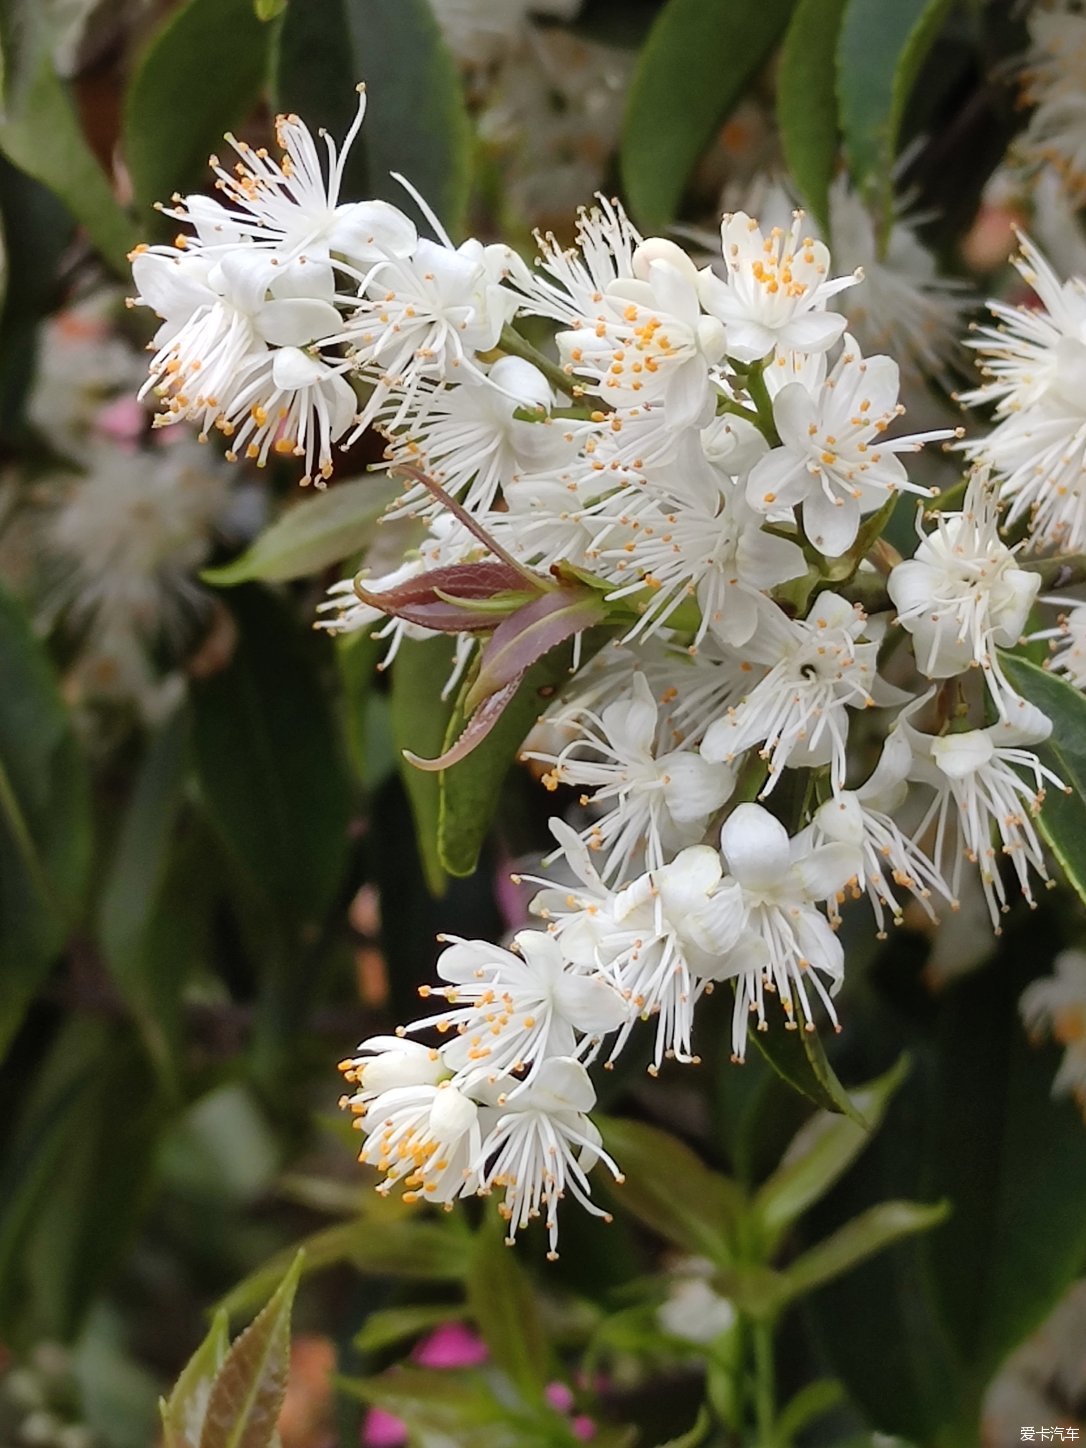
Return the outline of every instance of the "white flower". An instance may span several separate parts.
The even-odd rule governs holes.
[[[333,303],[320,297],[273,290],[282,280],[270,255],[254,246],[237,246],[214,261],[201,254],[164,255],[162,249],[136,252],[131,267],[139,292],[135,302],[150,306],[164,321],[153,342],[157,348],[140,398],[152,390],[164,406],[155,423],[164,426],[185,419],[197,423],[204,437],[211,427],[224,423],[253,364],[266,356],[269,346],[299,348],[324,340],[340,328],[341,318]]]
[[[553,402],[550,385],[535,366],[519,358],[507,355],[496,362],[481,379],[470,375],[458,385],[432,384],[420,389],[415,403],[419,409],[403,432],[392,435],[386,455],[393,470],[400,461],[420,467],[472,513],[484,514],[491,509],[503,488],[516,485],[519,475],[530,469],[558,466],[571,459],[571,442],[563,424],[542,416],[538,422],[518,419],[514,413],[523,407],[546,415]],[[415,484],[398,503],[394,515],[409,512],[425,517],[441,507],[423,484]]]
[[[1035,107],[1020,145],[1025,157],[1038,163],[1045,163],[1057,170],[1069,192],[1080,202],[1086,194],[1086,96],[1082,82],[1086,67],[1086,15],[1065,5],[1054,9],[1034,8],[1028,20],[1031,43],[1023,93],[1024,104]]]
[[[65,480],[58,504],[45,519],[43,546],[51,578],[51,608],[69,610],[72,622],[102,632],[121,626],[146,640],[175,637],[205,595],[193,576],[209,554],[216,527],[228,505],[228,477],[223,468],[188,441],[130,454],[102,443],[87,451],[88,473]]]
[[[725,954],[720,973],[737,979],[732,1031],[733,1057],[744,1059],[749,1016],[756,1015],[759,1030],[766,1030],[765,993],[777,993],[791,1029],[801,1022],[807,1030],[815,1029],[807,985],[817,993],[835,1026],[838,1022],[831,998],[842,982],[844,963],[843,949],[827,920],[814,903],[835,897],[861,871],[860,852],[851,844],[836,842],[815,846],[802,835],[790,840],[784,826],[758,804],[739,804],[722,827],[720,847],[734,887],[717,893],[710,909],[711,927],[737,942]]]
[[[761,756],[770,762],[764,794],[770,793],[785,766],[808,767],[829,763],[835,790],[844,786],[849,709],[873,706],[877,644],[860,642],[868,621],[862,611],[833,592],[824,592],[814,600],[806,620],[791,620],[773,606],[766,607],[760,627],[746,648],[749,656],[772,664],[768,672],[742,699],[708,727],[700,748],[707,759],[731,763],[746,749],[762,743]]]
[[[315,481],[322,487],[333,471],[331,446],[345,434],[355,418],[357,401],[353,390],[342,374],[344,366],[332,367],[310,352],[284,345],[249,364],[218,426],[230,442],[225,456],[233,462],[242,454],[263,468],[270,452],[304,459],[303,486]]]
[[[996,425],[986,437],[962,443],[962,450],[973,460],[989,464],[1000,481],[1000,498],[1010,502],[1007,525],[1028,517],[1032,546],[1076,551],[1086,548],[1086,281],[1073,277],[1063,284],[1030,239],[1021,236],[1021,253],[1013,264],[1038,296],[1039,307],[1013,306],[993,300],[988,304],[999,325],[982,327],[966,343],[978,351],[984,383],[960,397],[967,406],[995,404]]]
[[[713,1289],[711,1282],[716,1273],[715,1265],[704,1258],[685,1258],[673,1271],[666,1299],[657,1311],[657,1320],[664,1331],[674,1337],[700,1345],[708,1345],[732,1329],[738,1319],[733,1303]]]
[[[583,714],[575,739],[558,756],[531,752],[523,756],[553,765],[544,781],[550,789],[562,784],[595,788],[581,803],[612,807],[582,833],[591,848],[603,852],[602,879],[625,878],[633,861],[643,857],[646,869],[657,870],[673,851],[700,841],[711,816],[727,801],[734,787],[734,774],[728,766],[707,761],[689,749],[665,749],[659,733],[658,708],[645,674],[636,672],[627,697],[610,702],[599,715]]]
[[[587,1115],[596,1102],[595,1092],[584,1066],[576,1060],[550,1058],[529,1088],[507,1097],[488,1120],[486,1135],[474,1161],[481,1194],[498,1188],[505,1193],[499,1211],[506,1221],[508,1242],[533,1219],[543,1214],[549,1242],[548,1258],[557,1257],[558,1203],[567,1193],[592,1214],[610,1220],[609,1215],[592,1202],[586,1173],[601,1159],[619,1182],[622,1178],[617,1166],[603,1149],[600,1134]]]
[[[1058,624],[1054,628],[1042,630],[1030,635],[1030,639],[1047,638],[1052,653],[1047,665],[1051,672],[1063,676],[1073,687],[1086,691],[1086,603],[1057,597],[1050,597],[1040,600],[1061,608]]]
[[[437,1050],[397,1035],[370,1037],[356,1048],[361,1054],[339,1064],[345,1078],[358,1089],[342,1103],[362,1111],[370,1101],[390,1090],[404,1087],[435,1086],[449,1077],[450,1071]]]
[[[358,1159],[376,1168],[386,1176],[377,1190],[386,1194],[402,1183],[404,1201],[451,1202],[455,1197],[475,1190],[473,1171],[482,1144],[478,1105],[446,1080],[436,1085],[424,1083],[394,1086],[364,1101],[351,1100],[356,1126],[367,1135]]]
[[[609,595],[613,600],[645,587],[652,592],[640,618],[626,637],[643,636],[670,622],[675,611],[693,597],[702,614],[692,644],[698,648],[711,630],[725,644],[741,648],[754,634],[760,615],[760,594],[805,573],[807,565],[799,545],[762,530],[762,517],[748,505],[742,488],[706,456],[703,440],[688,434],[672,469],[641,491],[642,504],[637,507],[637,489],[621,490],[595,511],[593,522],[624,525],[618,535],[622,541],[601,549],[597,539],[591,551],[604,578],[614,573],[624,580],[632,570],[637,576]],[[721,420],[706,430],[710,445],[725,453],[722,441],[745,428],[742,420]],[[737,463],[754,449],[736,443]],[[655,495],[656,507],[645,506]]]
[[[963,857],[978,866],[993,928],[1000,934],[999,915],[1009,909],[1005,885],[999,869],[999,854],[1010,857],[1022,894],[1031,907],[1035,904],[1029,878],[1031,867],[1046,883],[1049,878],[1039,837],[1033,819],[1043,802],[1045,780],[1064,790],[1064,783],[1024,745],[1042,742],[1051,733],[1052,723],[1034,706],[1019,699],[1014,716],[986,728],[934,737],[922,734],[901,718],[895,728],[902,730],[913,751],[912,777],[933,787],[934,798],[912,836],[916,841],[934,826],[932,858],[937,869],[949,881],[954,897],[959,895]],[[1032,775],[1032,787],[1022,775]],[[992,842],[998,836],[999,850]]]
[[[668,1054],[683,1062],[692,1061],[691,1042],[694,1004],[709,982],[720,977],[720,953],[734,943],[729,924],[701,928],[709,916],[711,899],[721,882],[722,870],[719,854],[707,845],[685,848],[663,867],[644,874],[617,892],[608,889],[592,862],[587,848],[571,828],[556,818],[549,823],[571,871],[580,882],[580,889],[545,888],[530,906],[557,935],[568,957],[586,967],[606,970],[633,1009],[618,1033],[610,1058],[612,1062],[623,1049],[637,1018],[657,1017],[653,1072]]]
[[[1011,647],[1019,641],[1040,586],[1040,575],[1015,567],[1016,549],[1007,547],[999,537],[999,505],[985,469],[972,475],[960,513],[936,513],[934,530],[924,533],[920,514],[917,525],[921,541],[914,556],[892,568],[886,587],[898,611],[897,620],[913,637],[917,668],[930,679],[952,677],[975,665],[982,669],[999,713],[1005,713],[1005,696],[1012,692],[1002,674],[994,646]]]
[[[913,895],[931,919],[935,919],[931,899],[934,892],[956,906],[949,887],[920,847],[903,832],[892,816],[904,801],[908,791],[905,779],[912,762],[911,751],[900,735],[890,735],[878,767],[866,783],[856,791],[841,791],[819,806],[811,820],[812,840],[817,844],[834,841],[852,846],[859,854],[856,889],[866,891],[875,916],[879,938],[885,938],[884,909],[889,911],[896,925],[903,919],[902,907],[892,891],[891,883]],[[830,918],[836,920],[838,916],[835,901],[830,901]]]
[[[493,349],[516,308],[516,296],[502,285],[509,272],[524,270],[512,249],[498,244],[486,246],[471,238],[455,249],[439,229],[440,242],[421,239],[410,257],[389,257],[373,266],[364,280],[353,315],[331,342],[347,344],[352,361],[374,385],[372,395],[361,414],[355,436],[380,413],[392,431],[409,417],[424,381],[455,381],[459,373],[481,376],[474,353]],[[391,393],[398,394],[401,403],[390,419],[385,404]]]
[[[410,255],[418,238],[413,224],[402,211],[384,201],[339,202],[345,163],[366,114],[365,86],[359,86],[357,112],[341,148],[323,131],[318,134],[326,149],[326,161],[309,128],[295,115],[280,115],[276,120],[276,136],[284,157],[280,160],[229,135],[225,137],[241,159],[230,171],[211,158],[217,189],[225,196],[227,207],[203,195],[190,196],[168,215],[194,226],[196,246],[219,250],[245,242],[276,251],[276,264],[290,270],[295,283],[306,277],[302,290],[330,297],[334,287],[332,265],[344,261],[352,268],[365,267],[384,255]]]
[[[773,398],[773,415],[782,443],[754,466],[747,483],[747,497],[752,507],[765,514],[802,505],[804,530],[821,552],[831,556],[843,554],[855,540],[862,516],[879,508],[891,495],[903,490],[930,496],[931,489],[910,482],[898,453],[919,450],[925,442],[952,437],[949,429],[889,438],[885,432],[904,410],[898,402],[899,368],[891,358],[880,355],[864,359],[852,337],[845,337],[845,349],[825,381],[811,391],[801,382],[786,383]]]
[[[725,279],[715,276],[709,268],[700,273],[699,291],[704,308],[725,324],[729,354],[745,364],[758,361],[777,349],[815,353],[827,351],[840,337],[846,325],[843,318],[824,309],[830,298],[861,279],[859,275],[829,279],[830,255],[824,244],[807,234],[804,214],[798,211],[788,232],[776,226],[765,236],[757,222],[742,211],[722,218],[721,235]]]
[[[491,64],[513,48],[528,29],[531,15],[546,15],[561,19],[572,19],[580,8],[582,0],[490,0],[429,0],[447,44],[459,62],[469,68],[480,69]]]
[[[1071,1095],[1086,1111],[1086,954],[1077,950],[1066,950],[1055,957],[1053,975],[1033,982],[1023,992],[1019,1006],[1026,1028],[1038,1039],[1047,1033],[1066,1049],[1053,1085],[1053,1095]]]
[[[865,201],[842,172],[831,186],[829,195],[830,223],[834,255],[842,264],[862,270],[863,284],[840,294],[835,305],[847,318],[848,326],[866,350],[886,352],[895,358],[910,381],[924,386],[931,377],[944,377],[958,350],[963,315],[969,306],[963,282],[938,276],[934,258],[916,236],[915,223],[907,214],[895,215],[885,242],[878,234],[875,221]]]
[[[462,1089],[527,1069],[509,1087],[510,1098],[529,1087],[550,1057],[593,1058],[602,1036],[620,1026],[628,1014],[626,1002],[599,972],[586,972],[568,963],[556,938],[537,930],[523,930],[514,937],[515,953],[481,941],[456,940],[441,954],[436,971],[448,986],[419,989],[422,996],[443,995],[452,1008],[406,1026],[408,1032],[434,1027],[443,1032],[453,1028],[458,1032],[442,1051],[443,1060]]]

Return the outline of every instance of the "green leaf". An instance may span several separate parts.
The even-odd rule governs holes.
[[[63,947],[81,901],[91,859],[89,799],[85,764],[57,688],[51,666],[19,603],[0,590],[0,838],[0,1056],[6,1050],[37,987]]]
[[[634,218],[646,230],[661,230],[674,219],[688,178],[710,140],[768,56],[788,20],[795,0],[761,0],[756,5],[739,0],[670,0],[660,12],[643,47],[629,91],[620,154],[623,183]]]
[[[712,1427],[712,1416],[707,1406],[702,1403],[695,1422],[689,1430],[677,1437],[669,1439],[666,1443],[659,1445],[659,1448],[700,1448],[707,1438]]]
[[[786,164],[803,198],[825,232],[829,232],[828,194],[837,156],[838,138],[837,100],[834,84],[836,49],[845,0],[799,0],[786,33],[777,74],[777,117]]]
[[[408,1427],[412,1440],[424,1448],[436,1448],[442,1444],[471,1444],[473,1448],[512,1448],[530,1441],[528,1436],[514,1437],[516,1421],[496,1396],[491,1386],[477,1373],[436,1371],[400,1366],[378,1377],[363,1379],[339,1379],[337,1385],[344,1392],[401,1419]]]
[[[0,150],[20,169],[50,189],[83,227],[105,261],[119,274],[128,275],[127,256],[135,237],[133,225],[116,201],[107,178],[85,140],[68,93],[52,67],[51,56],[43,54],[19,106],[10,105],[0,125]]]
[[[170,911],[164,896],[179,853],[175,850],[186,776],[188,717],[181,709],[153,735],[140,769],[100,901],[99,932],[104,957],[139,1021],[154,1059],[167,1074],[180,1042],[181,994],[195,944],[190,927],[198,922],[200,912],[194,908],[200,891],[186,890],[181,911]]]
[[[841,1402],[844,1396],[842,1385],[835,1380],[822,1378],[810,1383],[800,1390],[781,1411],[775,1425],[776,1432],[782,1443],[790,1443],[800,1431],[806,1428],[811,1421],[829,1412]]]
[[[204,570],[200,577],[212,584],[225,588],[248,581],[281,582],[315,574],[361,550],[372,539],[377,519],[400,489],[386,478],[378,476],[342,483],[314,492],[290,506],[237,558],[227,564]]]
[[[867,1124],[866,1129],[851,1118],[831,1112],[820,1112],[808,1121],[790,1145],[780,1166],[764,1183],[755,1197],[754,1206],[770,1246],[778,1241],[782,1233],[835,1183],[864,1149],[881,1123],[890,1099],[907,1074],[908,1062],[904,1057],[895,1068],[867,1086],[851,1092],[852,1103]]]
[[[851,173],[858,187],[881,197],[888,217],[893,185],[892,173],[905,106],[923,60],[950,8],[951,0],[847,0],[837,52],[838,95],[842,128]]]
[[[125,100],[122,139],[136,197],[141,208],[194,188],[204,176],[208,153],[218,147],[226,130],[245,119],[259,95],[267,67],[269,33],[255,13],[251,0],[189,0],[170,14],[153,35],[138,59]]]
[[[468,1270],[470,1236],[450,1219],[430,1220],[393,1199],[376,1199],[372,1192],[359,1218],[322,1229],[300,1243],[305,1252],[304,1273],[309,1274],[343,1262],[351,1262],[359,1272],[416,1280],[462,1281]],[[292,1247],[276,1255],[234,1287],[219,1305],[232,1317],[250,1310],[265,1298],[296,1253]]]
[[[771,1022],[768,1031],[752,1033],[758,1048],[782,1078],[821,1108],[847,1116],[863,1128],[864,1120],[827,1060],[818,1032],[802,1029],[786,1030],[783,1021]]]
[[[292,613],[269,594],[251,585],[232,594],[230,602],[239,633],[236,653],[226,670],[193,686],[193,739],[198,778],[209,815],[234,856],[266,900],[297,926],[320,924],[338,887],[346,860],[350,788],[322,684],[315,668],[320,642],[300,633]]]
[[[454,640],[446,636],[421,640],[405,639],[401,644],[391,669],[390,709],[393,737],[403,781],[411,807],[417,841],[427,885],[432,895],[441,896],[447,885],[446,871],[439,848],[439,820],[441,809],[441,775],[417,769],[402,757],[405,749],[423,758],[436,757],[443,748],[453,710],[452,699],[444,700],[439,696],[452,667]]]
[[[443,868],[453,876],[467,876],[474,872],[508,773],[525,739],[556,691],[569,680],[572,649],[568,645],[553,650],[529,669],[515,696],[489,734],[465,759],[436,775],[439,785],[438,854]],[[447,749],[460,735],[468,719],[463,703],[473,680],[469,670],[450,719],[442,746]],[[607,634],[602,630],[593,630],[581,637],[581,662],[586,662],[598,650]]]
[[[272,1298],[248,1328],[234,1341],[213,1381],[198,1448],[269,1448],[275,1440],[276,1427],[286,1390],[290,1355],[290,1323],[293,1301],[301,1275],[303,1255],[300,1251]]]
[[[67,1341],[76,1335],[85,1314],[126,1249],[148,1201],[163,1118],[162,1104],[147,1062],[127,1025],[73,1020],[60,1035],[24,1102],[0,1176],[0,1332],[7,1341],[23,1343],[47,1337]]]
[[[51,191],[0,156],[0,219],[3,236],[3,305],[0,314],[0,437],[21,442],[26,401],[34,375],[42,318],[54,307],[63,253],[70,244],[74,223],[65,208]]]
[[[229,1350],[228,1316],[221,1310],[214,1315],[211,1327],[203,1342],[189,1360],[177,1381],[168,1400],[161,1401],[161,1415],[165,1441],[164,1448],[191,1448],[199,1442],[210,1396],[211,1386]]]
[[[1060,864],[1067,879],[1082,899],[1086,902],[1086,698],[1067,682],[1021,657],[1003,653],[1001,663],[1010,682],[1021,695],[1039,708],[1052,720],[1053,730],[1048,740],[1034,747],[1034,752],[1072,791],[1066,795],[1054,786],[1049,786],[1038,820],[1040,829]]]
[[[506,1373],[526,1400],[542,1402],[547,1382],[552,1378],[547,1339],[539,1316],[534,1293],[516,1254],[505,1242],[500,1220],[491,1218],[475,1235],[466,1282],[467,1305],[485,1341],[496,1366]]]
[[[686,1252],[707,1257],[725,1267],[733,1260],[733,1243],[744,1207],[742,1193],[731,1180],[705,1166],[696,1153],[675,1137],[655,1127],[619,1118],[596,1118],[606,1145],[626,1179],[608,1191],[616,1205]]]
[[[434,1305],[415,1305],[380,1309],[369,1314],[360,1330],[353,1339],[353,1344],[361,1353],[373,1353],[421,1334],[446,1323],[460,1319],[464,1314],[452,1304]]]
[[[310,125],[324,125],[336,136],[342,135],[354,111],[354,85],[363,80],[367,86],[367,113],[357,157],[348,169],[347,193],[357,200],[370,195],[390,201],[419,216],[410,197],[390,175],[401,172],[419,191],[455,237],[462,229],[469,195],[471,132],[456,66],[446,48],[427,0],[336,0],[306,0],[289,8],[282,24],[278,49],[277,86],[279,104],[302,114]]]
[[[253,0],[254,11],[260,21],[267,22],[276,19],[286,8],[288,0]]]
[[[865,1260],[906,1236],[929,1230],[942,1222],[948,1214],[949,1203],[922,1204],[904,1201],[891,1201],[878,1204],[844,1226],[830,1237],[807,1251],[794,1261],[780,1274],[786,1287],[788,1302],[804,1295],[851,1270]]]

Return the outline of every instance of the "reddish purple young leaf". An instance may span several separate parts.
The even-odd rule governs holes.
[[[475,749],[496,725],[506,707],[515,698],[523,673],[490,695],[475,711],[457,740],[451,747],[436,758],[426,760],[405,749],[404,757],[417,768],[429,772],[439,772],[459,762]]]
[[[479,601],[512,591],[524,595],[523,575],[502,562],[480,561],[438,567],[387,589],[369,590],[356,578],[354,589],[361,600],[384,613],[439,632],[469,632],[493,629],[494,615],[458,605],[456,600]]]
[[[482,650],[479,673],[465,701],[467,709],[472,709],[514,679],[520,679],[531,665],[562,643],[603,620],[606,615],[606,605],[598,592],[584,590],[556,589],[532,600],[502,620]]]

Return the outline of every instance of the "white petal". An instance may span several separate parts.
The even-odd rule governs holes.
[[[790,863],[788,834],[783,825],[761,806],[753,803],[743,803],[736,807],[721,830],[721,847],[731,873],[744,887],[756,890],[770,889],[779,883]]]
[[[314,298],[270,300],[260,308],[256,318],[257,329],[264,340],[275,346],[300,347],[334,336],[341,328],[342,322],[339,313],[331,303]]]

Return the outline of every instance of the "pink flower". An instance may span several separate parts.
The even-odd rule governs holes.
[[[406,1425],[393,1415],[378,1407],[373,1407],[368,1410],[362,1432],[361,1442],[364,1448],[400,1448],[408,1442]]]
[[[488,1350],[482,1338],[470,1328],[459,1322],[452,1321],[443,1324],[418,1344],[412,1355],[414,1361],[421,1365],[436,1368],[461,1368],[478,1366],[488,1359]]]

